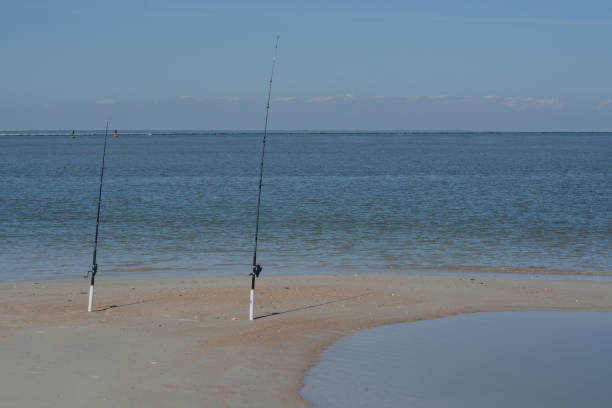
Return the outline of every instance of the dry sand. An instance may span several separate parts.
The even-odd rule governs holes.
[[[389,275],[291,276],[264,276],[258,280],[255,321],[248,321],[249,277],[196,278],[106,281],[103,276],[96,283],[95,312],[86,313],[88,282],[49,282],[0,285],[0,407],[308,407],[299,395],[303,376],[322,350],[346,334],[372,326],[484,311],[544,309],[551,310],[612,310],[612,282],[535,280]]]

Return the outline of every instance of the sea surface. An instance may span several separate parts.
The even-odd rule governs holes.
[[[612,312],[549,312],[524,312],[484,313],[373,328],[346,337],[333,345],[322,354],[321,361],[309,371],[300,394],[316,407],[359,407],[470,408],[574,408],[578,407],[607,408],[612,406],[612,354],[609,347],[612,334]]]
[[[612,134],[410,133],[325,134],[274,132],[267,139],[258,260],[266,273],[318,273],[363,271],[426,272],[482,267],[511,270],[535,268],[577,271],[612,271]],[[262,133],[149,134],[123,135],[109,137],[104,178],[98,251],[99,276],[112,277],[248,274],[251,265]],[[103,140],[102,135],[66,136],[26,136],[18,134],[0,136],[0,281],[79,278],[91,266]]]

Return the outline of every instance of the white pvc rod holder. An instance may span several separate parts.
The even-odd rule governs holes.
[[[94,289],[94,285],[90,285],[89,298],[88,308],[88,312],[92,312],[93,303]]]
[[[249,320],[253,320],[254,304],[254,293],[255,293],[254,289],[251,289],[250,292],[250,303],[249,316]]]

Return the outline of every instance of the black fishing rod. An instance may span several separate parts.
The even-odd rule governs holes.
[[[98,268],[96,257],[97,257],[97,248],[98,238],[100,219],[100,210],[101,206],[102,190],[104,170],[107,142],[108,126],[109,124],[107,120],[104,140],[104,144],[101,170],[99,186],[99,193],[97,209],[97,214],[95,236],[94,244],[93,249],[93,258],[91,270],[88,271],[88,274],[84,277],[87,278],[90,274],[90,288],[89,295],[88,312],[92,312],[94,290],[94,286],[95,276],[97,272]]]
[[[262,270],[261,265],[257,263],[257,251],[261,203],[263,179],[264,161],[266,141],[270,103],[274,70],[277,57],[277,52],[279,37],[278,35],[275,42],[274,54],[268,89],[264,130],[262,145],[258,194],[256,216],[253,259],[251,277],[250,306],[249,319],[253,320],[254,297],[255,289],[255,281],[259,276]]]

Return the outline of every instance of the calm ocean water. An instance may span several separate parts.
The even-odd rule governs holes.
[[[612,334],[612,312],[553,312],[531,311],[525,312],[484,313],[372,328],[346,337],[333,345],[322,354],[321,361],[310,370],[300,394],[317,407],[372,407],[457,408],[574,408],[578,407],[607,408],[612,407],[612,356],[609,339]]]
[[[349,267],[377,269],[430,266],[448,269],[457,266],[472,266],[612,271],[612,134],[336,134],[332,135],[271,133],[266,152],[259,258],[266,273],[344,270]],[[252,252],[261,134],[119,136],[108,140],[98,258],[101,276],[208,274],[249,274]],[[74,138],[63,136],[1,136],[0,141],[0,280],[71,279],[84,274],[90,266],[103,138],[97,135]]]

